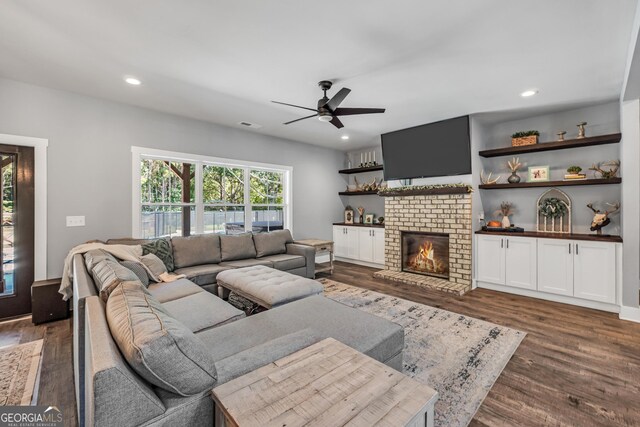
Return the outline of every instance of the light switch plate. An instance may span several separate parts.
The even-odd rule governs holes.
[[[85,216],[67,216],[66,219],[66,226],[69,227],[80,227],[85,226]]]

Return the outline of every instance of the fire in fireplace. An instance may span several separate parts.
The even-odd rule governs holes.
[[[440,233],[412,232],[403,232],[401,233],[402,261],[402,271],[449,279],[449,235]]]

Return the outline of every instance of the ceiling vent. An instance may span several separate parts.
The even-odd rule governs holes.
[[[244,121],[240,121],[242,122],[238,122],[238,124],[244,127],[253,128],[255,129],[260,128],[263,126],[261,125]]]

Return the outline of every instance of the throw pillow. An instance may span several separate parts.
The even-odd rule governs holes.
[[[107,259],[114,261],[117,261],[115,257],[109,253],[102,249],[95,249],[88,251],[84,254],[85,264],[87,268],[87,271],[91,272],[96,265],[101,261]]]
[[[101,299],[106,302],[110,294],[116,286],[123,282],[134,282],[140,284],[138,277],[132,271],[115,261],[106,259],[99,262],[92,270],[92,275],[99,292]]]
[[[139,262],[133,261],[121,261],[120,264],[125,267],[132,271],[139,279],[143,286],[148,287],[149,283],[149,277],[145,268],[143,264]]]
[[[160,258],[153,254],[148,254],[141,256],[140,260],[147,268],[151,275],[151,279],[156,282],[162,281],[158,278],[163,274],[167,274],[167,269],[165,265]]]
[[[175,268],[171,243],[169,238],[161,238],[153,241],[153,242],[141,245],[143,251],[143,255],[150,254],[150,253],[155,255],[162,260],[166,267],[169,272],[173,271]]]
[[[110,331],[122,354],[132,369],[149,382],[164,390],[184,396],[194,395],[211,389],[217,381],[217,374],[214,361],[204,343],[184,325],[169,314],[160,303],[138,284],[123,283],[115,288],[106,303],[106,315]]]

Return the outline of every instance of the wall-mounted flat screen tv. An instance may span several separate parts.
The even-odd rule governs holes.
[[[469,115],[456,118],[437,122],[388,133],[381,135],[385,180],[391,180],[447,176],[471,174],[471,166]]]

